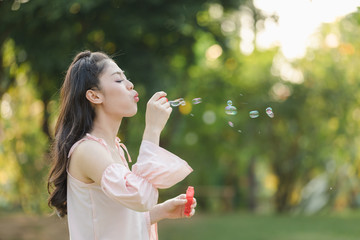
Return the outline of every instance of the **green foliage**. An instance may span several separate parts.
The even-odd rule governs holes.
[[[44,106],[42,101],[37,97],[38,93],[31,82],[32,75],[28,64],[22,64],[15,67],[13,71],[16,82],[3,96],[1,104],[1,128],[6,130],[1,135],[2,140],[0,152],[0,177],[1,181],[0,202],[1,206],[10,209],[15,209],[19,208],[29,212],[43,212],[46,208],[46,186],[45,182],[47,169],[47,162],[46,157],[48,150],[48,140],[42,131],[41,126],[42,114]]]

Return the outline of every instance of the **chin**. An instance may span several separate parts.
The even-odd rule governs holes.
[[[136,115],[137,111],[137,108],[135,111],[127,113],[125,116],[126,117],[134,117],[132,116]]]

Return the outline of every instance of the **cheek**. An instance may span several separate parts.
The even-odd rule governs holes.
[[[110,85],[112,86],[108,86],[105,90],[104,88],[104,93],[105,101],[110,103],[113,102],[113,103],[118,102],[122,99],[126,97],[125,91],[124,90],[121,86],[117,85]]]
[[[108,113],[119,115],[126,117],[130,117],[136,114],[137,112],[137,105],[134,100],[133,102],[131,98],[131,97],[127,91],[119,91],[119,89],[109,89],[109,90],[105,96],[104,107]]]
[[[104,110],[109,114],[113,114],[117,115],[121,117],[130,117],[136,114],[137,112],[137,105],[129,92],[125,87],[124,85],[120,84],[110,84],[103,88],[104,101],[103,104]]]
[[[109,110],[114,107],[117,106],[119,106],[119,104],[121,101],[122,94],[121,93],[115,86],[111,88],[110,86],[106,88],[104,88],[102,89],[103,95],[103,104],[104,108]]]

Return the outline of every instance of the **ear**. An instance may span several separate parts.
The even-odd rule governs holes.
[[[91,103],[96,104],[101,104],[103,102],[101,93],[99,93],[99,92],[95,90],[90,89],[86,91],[86,97]]]

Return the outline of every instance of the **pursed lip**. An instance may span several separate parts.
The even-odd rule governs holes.
[[[135,101],[138,102],[139,101],[139,97],[137,96],[139,96],[137,92],[134,97]]]

